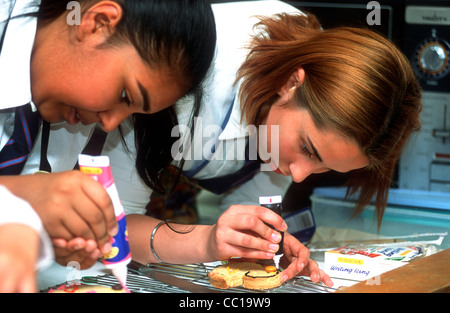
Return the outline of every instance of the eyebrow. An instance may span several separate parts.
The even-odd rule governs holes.
[[[143,99],[144,104],[143,105],[143,111],[149,113],[150,111],[151,106],[150,105],[150,99],[147,91],[142,84],[138,81],[137,83],[142,97]]]
[[[307,135],[307,140],[313,151],[313,152],[317,158],[320,162],[324,162],[323,161],[320,155],[313,144],[309,137]]]

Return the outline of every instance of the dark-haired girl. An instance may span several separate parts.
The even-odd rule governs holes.
[[[117,230],[112,203],[101,185],[77,171],[72,171],[78,155],[84,148],[97,122],[107,133],[117,128],[123,120],[135,113],[152,114],[170,106],[186,94],[198,94],[199,87],[209,68],[215,50],[215,29],[213,16],[209,2],[205,0],[117,0],[107,1],[93,0],[65,1],[43,0],[1,1],[0,16],[0,150],[0,183],[16,196],[25,200],[34,208],[51,238],[71,239],[78,236],[87,240],[84,249],[93,258],[87,263],[80,262],[83,267],[89,266],[102,253],[111,250],[110,238]],[[20,143],[23,138],[24,148],[17,155],[7,149]],[[36,173],[40,169],[53,174],[25,175]],[[55,249],[57,258],[61,252]]]

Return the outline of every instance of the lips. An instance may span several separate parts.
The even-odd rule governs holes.
[[[73,107],[72,106],[66,119],[67,123],[71,124],[69,125],[74,125],[78,123],[80,120],[77,110]]]
[[[274,162],[273,160],[270,160],[270,166],[273,172],[274,172],[280,175],[286,176],[278,167],[278,162]]]
[[[273,171],[276,173],[282,175],[284,175],[278,168]]]

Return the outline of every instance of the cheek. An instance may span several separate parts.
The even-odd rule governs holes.
[[[89,88],[91,89],[86,89],[72,92],[68,104],[77,108],[88,111],[95,112],[99,112],[108,110],[112,108],[114,104],[119,103],[119,98],[114,96],[113,92],[111,90],[107,90],[103,88],[97,89]]]
[[[288,134],[280,134],[280,139],[278,143],[278,147],[279,151],[280,159],[281,160],[285,162],[294,162],[295,159],[299,158],[299,152],[297,143],[297,139],[292,137],[293,136],[289,137]]]
[[[65,90],[65,101],[67,105],[86,110],[95,112],[107,110],[111,106],[119,101],[120,97],[120,93],[116,90],[120,89],[117,81],[110,78],[112,74],[108,73],[93,72],[89,75],[82,75],[76,79],[72,77],[71,84]]]
[[[64,112],[69,109],[68,108],[67,106],[54,102],[53,103],[50,99],[49,101],[45,101],[38,105],[37,107],[39,111],[39,112],[43,119],[51,123],[54,123],[59,122],[64,120]]]

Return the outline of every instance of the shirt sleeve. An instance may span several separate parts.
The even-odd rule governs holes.
[[[42,269],[50,265],[54,258],[53,250],[50,238],[45,230],[39,217],[30,205],[25,201],[15,196],[7,189],[3,186],[0,186],[0,199],[2,199],[2,207],[0,213],[0,225],[11,223],[26,225],[37,231],[40,237],[40,254],[38,259],[37,268]]]

